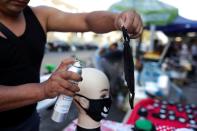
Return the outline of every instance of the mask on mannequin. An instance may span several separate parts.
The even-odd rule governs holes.
[[[80,105],[82,104],[78,103],[86,112],[92,119],[96,121],[100,121],[102,119],[107,117],[109,112],[110,106],[111,108],[111,104],[112,102],[111,97],[102,99],[90,99],[84,96],[77,94],[78,96],[83,97],[89,101],[89,105],[88,109],[87,109]]]

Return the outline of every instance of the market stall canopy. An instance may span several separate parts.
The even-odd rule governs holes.
[[[115,12],[120,12],[125,10],[129,10],[133,9],[137,11],[141,16],[145,26],[154,25],[166,25],[170,23],[177,17],[178,13],[178,9],[171,6],[167,4],[161,2],[157,0],[123,0],[121,1],[116,3],[112,5],[109,9],[110,11]]]
[[[184,34],[190,32],[197,32],[197,21],[193,20],[190,20],[180,16],[178,16],[173,22],[167,25],[163,26],[157,26],[156,29],[157,30],[163,31],[165,34],[170,35]]]

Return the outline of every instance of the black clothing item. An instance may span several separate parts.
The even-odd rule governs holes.
[[[89,101],[89,105],[88,109],[84,108],[79,102],[77,102],[81,107],[88,115],[89,116],[94,120],[98,122],[102,119],[107,117],[110,109],[111,105],[112,102],[111,97],[100,99],[90,99],[82,95],[78,94],[76,94],[76,95],[84,98],[88,100]]]
[[[34,112],[29,118],[19,125],[18,125],[15,127],[5,128],[1,128],[0,126],[0,131],[39,131],[40,119],[39,114],[36,112]]]
[[[100,127],[92,129],[86,129],[81,127],[77,125],[76,131],[101,131]]]
[[[4,26],[4,29],[7,30],[8,34],[4,33],[3,33],[6,37],[7,38],[0,37],[0,85],[14,86],[22,84],[31,83],[39,83],[40,81],[40,68],[44,52],[46,40],[46,35],[41,25],[33,12],[30,8],[31,7],[26,7],[23,11],[25,17],[26,25],[25,32],[20,36],[19,37],[12,33],[9,29]],[[36,103],[30,105],[11,110],[2,112],[0,112],[0,127],[14,127],[22,123],[30,117],[36,109]],[[1,32],[3,32],[1,28]]]
[[[130,44],[130,39],[127,31],[123,26],[122,29],[124,40],[124,44],[123,42],[124,48],[123,52],[124,60],[124,67],[125,79],[127,83],[127,85],[129,92],[129,101],[131,109],[133,109],[134,100],[135,94],[135,85],[134,81],[135,83],[134,72],[134,65],[132,53],[132,49],[129,44]]]

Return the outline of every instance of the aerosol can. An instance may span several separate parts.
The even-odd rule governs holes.
[[[53,113],[51,119],[56,122],[62,122],[65,118],[67,114],[72,103],[73,97],[67,96],[62,94],[62,95],[59,96],[55,105]],[[78,60],[76,60],[74,64],[67,70],[70,71],[71,71],[76,73],[80,75],[82,74],[82,66],[80,61]],[[75,81],[70,81],[72,82],[76,84],[78,83]]]

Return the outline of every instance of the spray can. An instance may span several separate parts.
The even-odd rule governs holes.
[[[62,94],[62,95],[59,96],[55,105],[53,113],[51,119],[56,122],[62,122],[65,118],[67,114],[72,103],[73,97],[67,96]],[[71,71],[76,73],[80,75],[82,74],[82,69],[81,62],[78,60],[76,60],[74,64],[67,70],[70,71]],[[77,82],[75,81],[70,81],[73,83],[77,84]]]

